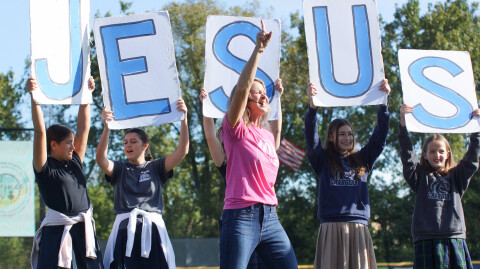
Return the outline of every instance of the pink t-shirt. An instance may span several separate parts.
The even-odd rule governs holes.
[[[261,203],[269,205],[277,205],[278,203],[274,188],[279,166],[279,162],[275,148],[275,141],[272,133],[265,129],[254,126],[247,127],[242,118],[236,127],[231,127],[225,116],[223,123],[222,137],[227,158],[227,162],[225,202],[224,209],[234,209],[243,208],[257,203]]]

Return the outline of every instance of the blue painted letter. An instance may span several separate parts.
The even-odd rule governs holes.
[[[342,98],[349,98],[362,95],[368,91],[372,84],[373,78],[373,63],[370,39],[369,25],[366,7],[363,5],[352,7],[354,22],[356,49],[358,72],[356,81],[352,83],[340,83],[335,79],[333,59],[331,45],[331,37],[328,16],[326,7],[313,7],[313,13],[318,57],[320,81],[324,89],[329,93],[334,96]],[[352,59],[353,63],[356,60]]]
[[[218,61],[223,64],[226,68],[230,69],[239,74],[241,73],[246,63],[246,61],[239,58],[234,55],[229,51],[228,46],[231,40],[237,36],[245,36],[255,43],[256,35],[261,29],[249,22],[243,21],[239,21],[227,25],[221,29],[219,31],[215,37],[213,43],[213,52]],[[227,109],[228,97],[221,86],[210,93],[210,97],[214,105],[219,109],[225,113]],[[256,77],[261,79],[265,84],[268,98],[271,99],[274,95],[274,82],[264,71],[257,67]]]
[[[34,64],[36,69],[37,79],[39,85],[45,94],[47,96],[52,99],[64,99],[72,97],[80,91],[82,86],[83,58],[82,49],[81,34],[82,28],[80,24],[80,9],[79,4],[80,0],[69,0],[70,11],[70,53],[70,63],[69,70],[70,76],[69,81],[65,84],[58,84],[53,82],[50,78],[47,63],[47,59],[37,59]]]
[[[148,68],[146,58],[142,56],[128,59],[121,59],[118,41],[119,39],[138,38],[144,36],[155,35],[155,29],[153,19],[144,21],[122,24],[104,26],[100,28],[103,43],[108,82],[108,86],[110,90],[110,100],[112,108],[115,114],[115,120],[124,120],[143,116],[164,114],[171,112],[171,110],[168,98],[140,101],[142,102],[130,102],[127,100],[124,77],[148,72]],[[138,92],[142,89],[136,89]]]
[[[469,102],[455,92],[448,88],[438,84],[425,77],[423,72],[426,68],[433,67],[439,67],[449,72],[454,77],[462,73],[463,71],[458,65],[448,59],[436,57],[424,57],[426,58],[421,58],[412,63],[409,68],[409,74],[413,81],[419,86],[432,94],[441,98],[455,106],[457,109],[457,113],[450,117],[441,117],[430,114],[423,108],[421,104],[415,106],[412,113],[415,118],[423,124],[436,128],[449,129],[453,129],[461,127],[467,124],[470,120],[470,114],[473,110]]]

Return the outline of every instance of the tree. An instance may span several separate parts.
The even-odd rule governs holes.
[[[14,72],[10,71],[5,74],[1,73],[0,76],[0,98],[1,102],[0,111],[0,137],[14,140],[29,134],[25,134],[20,131],[13,131],[13,129],[21,127],[21,113],[18,109],[18,105],[21,101],[22,95],[19,88],[19,85],[14,85],[13,80],[13,73]],[[1,130],[5,128],[6,130]]]

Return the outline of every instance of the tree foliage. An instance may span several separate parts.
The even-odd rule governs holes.
[[[22,95],[19,88],[19,84],[15,85],[13,82],[14,72],[10,71],[5,74],[0,74],[0,98],[1,102],[0,109],[0,137],[14,140],[26,136],[22,132],[14,131],[12,130],[16,128],[21,128],[21,111],[17,108],[19,108],[18,104],[21,103]],[[8,130],[1,130],[5,128]]]

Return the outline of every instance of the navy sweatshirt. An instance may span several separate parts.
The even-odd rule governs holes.
[[[400,130],[398,136],[401,149],[401,160],[403,164],[403,173],[405,179],[415,194],[415,205],[412,220],[411,229],[414,243],[420,240],[455,238],[466,239],[466,229],[462,204],[461,199],[469,184],[471,178],[479,166],[480,142],[480,133],[472,133],[470,139],[470,144],[465,155],[458,165],[450,170],[448,175],[442,176],[436,172],[432,172],[426,171],[424,167],[419,164],[417,156],[413,150],[412,142],[405,127],[400,126]]]
[[[368,220],[370,216],[370,208],[367,181],[368,175],[371,171],[376,160],[383,150],[388,132],[389,126],[389,113],[386,105],[380,105],[377,114],[377,124],[369,140],[365,146],[361,148],[360,154],[367,171],[360,179],[354,179],[355,171],[350,167],[345,157],[340,153],[335,157],[339,158],[345,172],[343,178],[339,173],[332,175],[327,159],[335,156],[328,156],[326,151],[322,147],[318,134],[318,126],[316,114],[317,110],[309,108],[305,116],[305,132],[307,155],[310,163],[318,179],[318,208],[317,215],[321,222],[354,222],[368,225]]]

